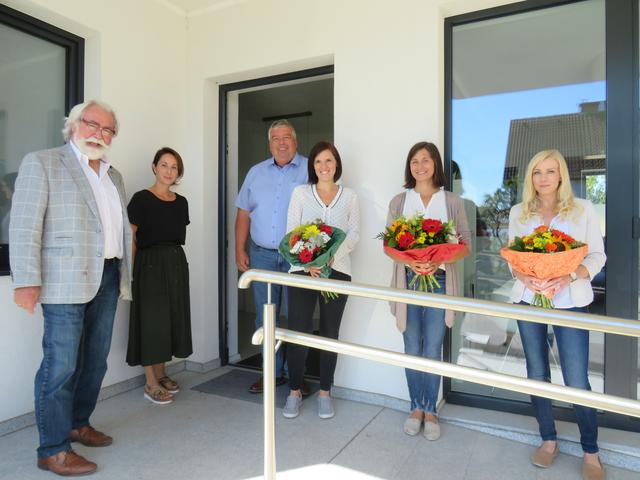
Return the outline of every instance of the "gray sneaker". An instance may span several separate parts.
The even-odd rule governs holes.
[[[318,416],[323,419],[328,419],[334,417],[335,413],[333,406],[331,396],[318,396]]]
[[[286,418],[295,418],[299,415],[300,407],[302,400],[300,396],[293,395],[289,395],[283,410],[283,416]]]

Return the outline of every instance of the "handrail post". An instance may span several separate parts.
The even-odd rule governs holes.
[[[263,395],[264,417],[264,480],[276,480],[275,423],[275,353],[275,305],[270,302],[263,305],[263,325],[264,329],[263,352]]]

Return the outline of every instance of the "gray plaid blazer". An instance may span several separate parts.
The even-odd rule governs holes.
[[[104,238],[100,216],[92,189],[69,144],[61,147],[27,154],[21,164],[15,186],[10,219],[10,262],[14,288],[29,286],[41,286],[40,302],[56,304],[70,303],[86,303],[95,297],[101,282],[104,264]],[[124,257],[120,267],[120,297],[130,300],[132,239],[126,208],[126,200],[122,175],[112,166],[108,173],[120,196],[123,219],[123,241]]]

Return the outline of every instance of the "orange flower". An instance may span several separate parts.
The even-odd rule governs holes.
[[[548,231],[548,227],[544,225],[542,225],[538,227],[534,230],[534,232],[539,233],[544,233]]]
[[[555,243],[548,243],[545,247],[547,252],[555,252],[557,249],[558,248]]]

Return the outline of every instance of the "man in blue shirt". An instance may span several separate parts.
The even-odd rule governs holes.
[[[297,153],[297,142],[295,128],[286,120],[278,120],[269,127],[268,136],[271,157],[253,166],[246,176],[236,201],[237,213],[235,228],[236,252],[236,263],[239,271],[243,272],[250,268],[287,272],[290,265],[278,252],[278,246],[286,231],[287,214],[290,198],[294,187],[308,182],[307,158]],[[256,329],[263,325],[263,306],[267,301],[267,285],[261,282],[252,282],[256,313]],[[272,300],[276,306],[276,320],[278,323],[281,303],[286,313],[287,298],[286,288],[272,283]],[[276,354],[276,385],[285,384],[283,351],[281,347]],[[248,388],[251,393],[260,393],[263,389],[262,378]]]

